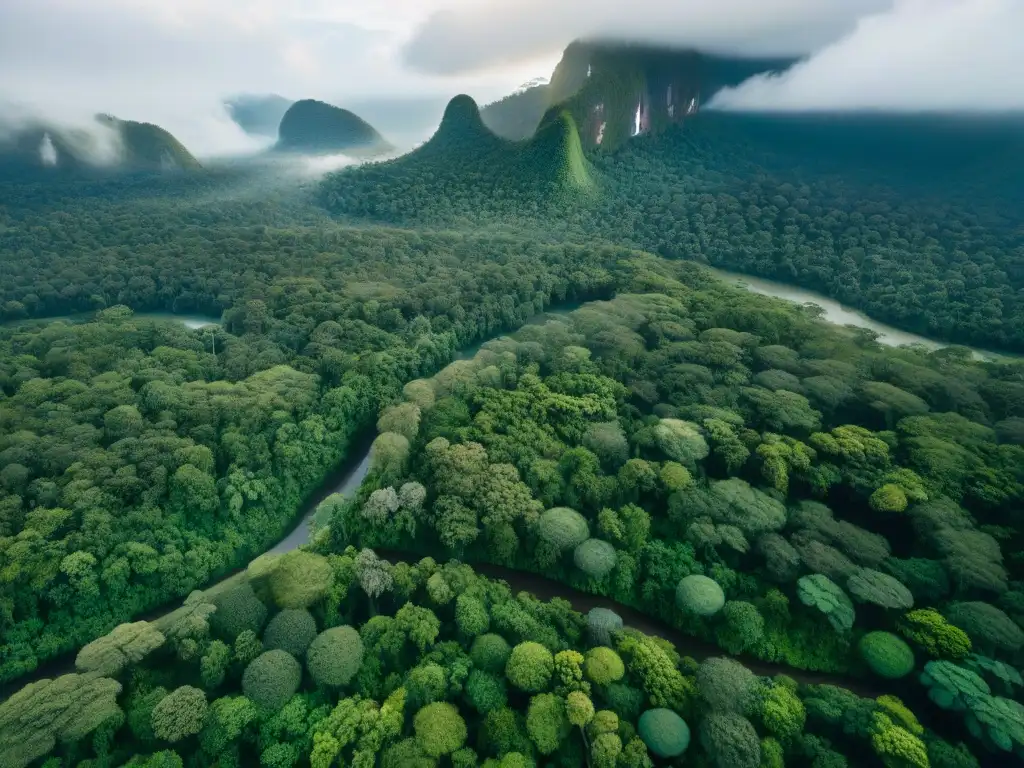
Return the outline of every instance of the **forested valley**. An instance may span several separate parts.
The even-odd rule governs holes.
[[[886,180],[855,174],[857,143],[835,131],[818,148],[797,133],[790,147],[773,130],[712,115],[706,121],[582,157],[565,121],[544,152],[569,151],[572,175],[532,167],[524,180],[461,168],[452,147],[302,181],[275,165],[214,167],[192,174],[0,181],[0,766],[21,768],[570,767],[840,768],[847,766],[970,768],[1024,759],[1024,366],[1012,357],[977,361],[966,348],[884,347],[870,331],[824,323],[819,311],[727,286],[698,261],[814,287],[904,328],[950,341],[1022,350],[1021,233],[1011,178],[956,188],[976,171],[971,157],[952,157],[938,180],[895,172]],[[307,545],[266,555],[370,439],[369,471],[357,492],[323,499]],[[142,316],[153,311],[210,316],[202,329]]]
[[[588,152],[591,178],[604,195],[567,197],[553,180],[544,185],[529,152],[522,152],[520,170],[495,176],[467,150],[455,163],[417,152],[390,163],[370,165],[329,179],[323,192],[326,207],[351,217],[404,226],[453,227],[489,225],[562,241],[604,241],[793,283],[825,294],[907,330],[955,342],[1024,350],[1024,237],[1019,212],[1023,200],[1018,170],[1024,162],[1021,120],[985,121],[936,117],[892,118],[762,117],[709,112],[659,135],[635,137],[614,152]]]

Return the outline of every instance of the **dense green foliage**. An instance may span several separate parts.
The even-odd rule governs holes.
[[[686,722],[677,714],[671,710],[660,708],[645,711],[640,717],[637,730],[640,737],[655,756],[666,758],[677,757],[686,750],[690,742],[690,733]]]
[[[348,684],[358,671],[362,662],[364,647],[358,632],[354,628],[345,626],[328,629],[316,637],[309,646],[307,653],[307,664],[310,674],[320,686],[343,686]]]
[[[966,349],[881,348],[871,333],[826,326],[814,308],[791,306],[728,287],[695,264],[632,252],[634,245],[804,282],[922,331],[1010,347],[1019,344],[1019,232],[1006,224],[1019,191],[995,173],[988,189],[966,183],[966,157],[954,152],[932,179],[909,159],[878,186],[869,169],[847,174],[879,125],[857,139],[840,127],[790,123],[803,144],[778,139],[778,122],[710,115],[615,151],[586,154],[569,108],[552,111],[535,138],[513,145],[490,135],[469,98],[454,99],[435,138],[404,159],[330,177],[316,196],[241,166],[170,178],[81,179],[62,184],[0,182],[0,401],[0,674],[6,682],[68,653],[0,704],[0,764],[54,768],[294,766],[575,766],[639,768],[674,754],[701,766],[963,765],[1024,755],[1024,557],[1024,379],[1019,362],[975,362]],[[312,498],[376,423],[366,479],[356,492]],[[304,509],[314,526],[206,592],[195,591],[240,568],[284,535]],[[480,577],[468,563],[508,568],[550,600]],[[206,313],[221,320],[196,331],[144,312]],[[453,228],[442,233],[366,227],[366,219]],[[325,217],[315,200],[360,221],[352,228]],[[147,623],[136,619],[183,597],[184,605]],[[566,311],[527,322],[555,302]]]
[[[456,363],[434,378],[434,404],[422,410],[406,474],[375,479],[384,489],[415,481],[428,491],[414,537],[396,527],[365,524],[353,505],[339,508],[331,529],[369,545],[397,546],[435,555],[458,550],[468,557],[537,570],[660,616],[725,648],[810,668],[846,670],[861,663],[856,644],[862,631],[880,630],[859,645],[865,659],[883,676],[906,676],[914,667],[914,653],[891,630],[900,629],[909,640],[935,646],[913,605],[924,575],[945,585],[927,598],[989,653],[1016,652],[1020,629],[992,600],[1011,591],[1007,562],[995,533],[1011,546],[1020,539],[1011,512],[1023,493],[1021,448],[999,443],[987,426],[980,393],[957,411],[938,410],[951,405],[894,370],[925,377],[962,370],[960,381],[1016,366],[980,365],[948,352],[887,351],[791,316],[792,332],[777,324],[768,344],[733,314],[729,330],[707,315],[697,321],[685,307],[697,297],[662,277],[668,295],[627,295],[486,345],[473,361]],[[760,370],[783,370],[788,368],[802,393],[804,380],[839,374],[850,392],[840,407],[787,390],[752,385]],[[628,453],[595,454],[590,423],[606,424],[614,417],[628,445]],[[581,569],[579,553],[586,540],[605,542],[615,550],[614,566],[606,573]],[[877,510],[871,500],[878,488],[897,484],[914,502],[902,513]],[[971,482],[948,459],[973,453],[997,462]],[[915,389],[927,411],[888,412],[903,396],[894,381]],[[666,480],[665,466],[691,467],[686,481]],[[888,381],[854,380],[860,371],[876,372]]]
[[[710,616],[719,612],[725,604],[725,595],[718,583],[712,579],[699,574],[691,574],[680,580],[676,593],[676,601],[679,608],[684,611],[688,611],[700,616]]]
[[[358,177],[327,184],[321,192],[322,199],[329,209],[360,217],[377,218],[405,223],[397,208],[402,197],[410,194],[410,204],[426,203],[420,195],[435,196],[433,202],[444,206],[449,197],[440,191],[447,188],[459,191],[471,178],[472,194],[503,202],[507,210],[552,210],[589,196],[594,187],[590,161],[585,157],[575,122],[567,112],[554,117],[534,135],[521,142],[506,141],[491,133],[482,120],[476,103],[469,96],[461,95],[450,101],[438,130],[431,139],[408,154],[390,161],[361,166]],[[435,223],[468,224],[476,218],[477,212],[464,205],[460,198],[452,197],[452,206]],[[417,180],[431,179],[429,188],[422,187]]]
[[[357,513],[360,501],[338,508],[330,526],[336,547],[352,540],[438,555],[456,551],[463,557],[533,570],[654,614],[683,630],[718,643],[724,649],[804,668],[842,671],[869,668],[882,678],[903,678],[920,669],[915,652],[894,630],[929,655],[961,659],[972,646],[1014,664],[1021,629],[999,605],[1014,605],[1019,558],[1003,558],[1020,538],[1012,511],[1023,493],[1021,448],[997,442],[986,411],[952,404],[893,371],[927,377],[961,370],[960,382],[1016,366],[973,363],[957,352],[888,351],[862,338],[824,329],[799,312],[772,327],[766,344],[761,318],[746,326],[732,307],[728,324],[720,324],[695,294],[661,273],[662,295],[625,295],[487,344],[472,361],[455,363],[432,380],[433,399],[417,396],[421,410],[402,473],[371,474],[360,496],[414,482],[427,490],[413,538],[403,522],[369,526]],[[699,672],[696,687],[722,716],[701,727],[701,744],[741,762],[761,754],[754,730],[734,719],[762,707],[765,725],[781,745],[805,717],[783,688],[755,697],[753,680],[709,666],[705,685]],[[625,643],[623,660],[643,672],[644,688],[655,706],[681,707],[688,694],[684,678],[674,678],[653,648]],[[865,731],[877,755],[923,755],[925,746],[893,713],[867,713]],[[976,723],[1007,717],[1017,709],[986,694],[965,715],[964,726],[993,746],[1015,727],[998,725],[993,739]],[[608,573],[580,568],[580,548],[588,541],[608,543],[616,555]],[[803,381],[830,375],[849,389],[841,404],[810,397]],[[519,665],[514,651],[506,669],[515,686],[535,694],[541,684],[521,674],[549,668],[541,658]],[[968,482],[948,456],[996,458],[997,468]],[[879,509],[876,493],[893,485],[907,498],[906,510]],[[1012,671],[980,661],[971,663],[1013,691]],[[598,612],[589,622],[596,640],[619,626]],[[920,406],[905,407],[897,381],[919,393]],[[787,371],[773,391],[761,371]],[[914,609],[917,595],[942,611]],[[977,407],[991,408],[978,389]]]
[[[279,649],[284,650],[299,658],[303,656],[317,635],[317,628],[315,620],[308,611],[301,609],[285,609],[276,615],[268,624],[264,633],[263,640],[264,646],[269,650]]]
[[[242,680],[242,687],[246,696],[258,706],[268,710],[278,710],[288,701],[298,688],[301,680],[302,668],[290,654],[283,650],[268,650],[255,659],[246,667]]]
[[[319,683],[310,657],[307,676],[293,656],[281,650],[268,651],[245,665],[236,646],[222,681],[209,683],[200,662],[222,643],[200,628],[191,634],[199,653],[190,657],[182,640],[173,641],[105,677],[71,675],[31,684],[0,705],[3,765],[21,768],[48,756],[47,766],[268,766],[466,766],[592,765],[598,768],[652,768],[654,759],[681,755],[724,765],[739,764],[766,749],[791,760],[829,744],[864,756],[896,749],[923,749],[920,737],[934,738],[896,697],[862,698],[837,688],[798,685],[788,677],[758,677],[729,659],[710,659],[699,666],[665,641],[631,630],[614,634],[612,647],[585,648],[587,620],[562,601],[546,603],[480,576],[459,562],[385,563],[394,585],[374,602],[362,591],[356,567],[359,552],[352,548],[326,555],[336,582],[309,610],[318,622],[353,635],[367,648],[348,689],[342,692],[330,681]],[[460,598],[478,600],[499,632],[468,639],[458,626],[454,609]],[[994,699],[989,710],[975,708],[994,744],[1014,730],[1005,699]],[[516,665],[536,658],[545,659],[550,673],[531,683],[531,692],[514,692],[523,673]],[[263,637],[298,616],[294,608],[279,610],[266,594],[270,619]],[[864,716],[863,727],[833,728],[833,720],[855,709]],[[433,600],[441,581],[454,595],[444,606]],[[505,674],[497,663],[515,643]],[[691,743],[689,720],[701,738]]]
[[[867,634],[861,638],[858,647],[861,655],[870,668],[877,674],[885,678],[896,679],[907,676],[913,671],[915,664],[913,652],[905,642],[891,633],[876,631]]]
[[[225,313],[223,326],[197,331],[107,308],[89,321],[18,325],[0,328],[0,472],[0,613],[0,677],[11,678],[32,669],[37,661],[74,649],[147,609],[183,595],[237,566],[282,536],[302,502],[350,450],[353,439],[408,380],[437,371],[461,345],[522,323],[554,298],[572,298],[605,291],[619,253],[536,246],[523,251],[515,240],[326,229],[314,213],[285,229],[265,225],[285,216],[269,205],[228,203],[214,209],[158,200],[123,202],[105,195],[120,186],[111,181],[80,188],[100,196],[68,200],[72,187],[17,187],[9,208],[0,209],[0,250],[21,255],[4,265],[0,304],[8,318],[87,310],[118,302],[147,307]],[[263,618],[245,616],[245,595],[235,595],[242,602],[216,617],[218,632],[231,640],[245,628],[261,630]],[[61,227],[36,227],[59,207],[82,225],[73,243]],[[279,275],[278,259],[319,265],[303,276]],[[204,184],[183,177],[175,183],[182,194],[201,192]],[[181,245],[167,251],[168,238]]]

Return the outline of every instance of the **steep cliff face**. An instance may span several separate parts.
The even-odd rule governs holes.
[[[701,104],[723,87],[737,84],[755,74],[784,69],[794,62],[788,59],[743,59],[710,55],[691,50],[678,50],[631,44],[577,41],[567,47],[548,84],[524,91],[483,109],[484,120],[493,131],[507,138],[521,139],[533,135],[537,126],[555,120],[561,112],[568,111],[578,127],[584,148],[614,148],[630,136],[663,130],[667,126],[684,120],[698,110]]]
[[[692,50],[676,50],[633,44],[594,42],[575,42],[567,48],[551,79],[551,105],[542,123],[567,109],[577,121],[584,146],[614,148],[631,136],[660,131],[672,124],[681,122],[698,110],[701,104],[723,87],[735,85],[758,73],[782,70],[794,63],[788,59],[745,59],[711,55]]]

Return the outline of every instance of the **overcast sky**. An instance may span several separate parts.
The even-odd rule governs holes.
[[[34,111],[77,122],[101,110],[125,118],[155,122],[169,129],[197,154],[209,154],[245,147],[245,139],[219,107],[222,97],[239,92],[276,93],[292,98],[321,98],[343,106],[346,99],[360,100],[368,96],[451,96],[464,91],[485,102],[498,98],[537,74],[550,74],[558,55],[496,68],[485,66],[478,71],[440,76],[406,67],[400,48],[441,0],[95,0],[0,0],[0,102],[17,102]]]
[[[816,51],[812,57],[778,77],[753,78],[729,93],[720,93],[715,103],[719,107],[750,109],[788,109],[961,110],[984,111],[1024,110],[1024,0],[901,0],[892,10],[863,17],[851,33]]]
[[[719,99],[722,105],[771,108],[842,107],[914,108],[947,107],[1024,108],[1024,0],[455,0],[42,0],[0,0],[0,101],[14,101],[64,117],[102,112],[163,124],[199,155],[240,147],[240,134],[217,107],[223,96],[240,92],[275,92],[292,98],[317,97],[343,105],[369,96],[447,96],[466,91],[483,103],[505,94],[527,79],[549,74],[565,44],[580,36],[614,36],[699,47],[725,53],[810,55],[810,60],[778,80],[753,82]]]

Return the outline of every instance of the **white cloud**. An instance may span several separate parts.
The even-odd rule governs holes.
[[[663,0],[520,0],[514,3],[497,0],[462,0],[437,11],[421,26],[403,50],[407,63],[425,72],[456,73],[558,52],[571,40],[583,37],[609,37],[701,48],[709,51],[760,56],[788,56],[809,53],[847,33],[862,14],[891,7],[893,0]]]
[[[818,53],[780,79],[752,81],[719,100],[723,106],[759,108],[954,106],[1020,106],[1024,101],[1024,47],[1015,40],[1024,29],[1024,0],[611,0],[340,0],[0,0],[0,118],[10,113],[12,103],[59,121],[81,123],[97,112],[161,124],[199,156],[258,148],[225,115],[221,99],[237,93],[278,93],[291,98],[318,98],[343,106],[381,100],[404,131],[400,101],[441,100],[463,91],[484,102],[497,98],[534,76],[548,75],[565,45],[576,37],[607,36],[754,55]],[[416,141],[437,125],[425,120],[400,143]]]
[[[464,90],[483,100],[498,98],[524,79],[521,69],[449,79],[406,71],[397,53],[402,41],[432,8],[431,0],[379,0],[371,4],[317,0],[81,0],[43,0],[0,2],[0,114],[10,112],[10,104],[64,123],[83,124],[96,112],[108,112],[123,118],[160,123],[200,157],[259,147],[231,122],[221,105],[223,98],[238,93],[278,93],[293,98],[319,98],[345,107],[346,101],[376,96],[452,95]]]
[[[1020,0],[900,0],[895,9],[863,18],[851,33],[778,76],[759,76],[718,95],[710,106],[725,109],[770,110],[837,110],[870,109],[896,111],[1024,110],[1024,2]]]

